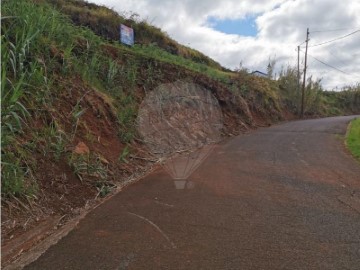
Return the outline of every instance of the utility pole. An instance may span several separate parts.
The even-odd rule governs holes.
[[[300,96],[300,46],[301,45],[297,46],[297,57],[298,55],[297,62],[297,92],[296,94],[297,100]],[[297,109],[297,113],[299,113],[298,108]]]
[[[304,102],[306,79],[307,60],[308,43],[309,39],[309,28],[307,28],[306,43],[305,57],[304,70],[303,80],[302,89],[301,109],[301,118],[303,118],[304,114]]]

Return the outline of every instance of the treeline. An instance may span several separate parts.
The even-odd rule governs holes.
[[[331,116],[347,114],[355,114],[360,113],[360,84],[344,87],[338,91],[329,91],[324,89],[321,82],[321,79],[314,79],[311,75],[307,80],[304,94],[304,112],[305,116]],[[277,80],[280,92],[285,106],[294,113],[300,114],[301,106],[301,84],[299,87],[299,83],[297,76],[297,68],[289,66],[282,69]],[[302,78],[302,74],[300,74],[300,78]]]

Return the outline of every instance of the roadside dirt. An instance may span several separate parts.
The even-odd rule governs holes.
[[[87,209],[101,202],[103,196],[117,191],[116,187],[120,186],[129,179],[133,179],[149,170],[156,160],[151,155],[141,140],[136,139],[129,145],[131,154],[124,163],[119,159],[126,146],[119,140],[119,126],[115,110],[109,97],[83,82],[81,78],[76,77],[69,81],[59,78],[55,88],[60,89],[54,95],[54,103],[45,105],[46,114],[34,118],[22,138],[23,146],[33,145],[34,149],[32,158],[35,169],[33,175],[38,184],[38,190],[36,198],[2,200],[2,240],[1,245],[4,250],[15,242],[20,243],[22,238],[41,224],[56,217],[58,221],[52,228],[57,229],[73,218],[79,216],[83,209]],[[267,118],[255,111],[251,111],[246,101],[239,96],[235,97],[225,86],[205,76],[188,71],[166,63],[157,63],[163,71],[161,78],[150,84],[145,84],[147,74],[144,69],[139,69],[139,78],[134,95],[138,105],[143,100],[147,91],[162,83],[172,82],[179,79],[193,82],[212,92],[218,101],[223,115],[223,137],[238,135],[259,126],[266,126],[276,121],[272,118]],[[74,174],[74,163],[69,162],[69,157],[75,161],[83,159],[91,160],[106,171],[106,180],[102,180],[98,173],[90,173]],[[54,158],[56,141],[37,140],[36,132],[44,132],[49,126],[53,126],[55,131],[64,137],[65,148],[61,152],[60,158]],[[40,241],[45,237],[34,237],[32,244],[26,243],[26,247],[16,249],[17,251],[3,259],[3,263],[11,261]],[[90,153],[77,154],[75,149],[78,144],[84,144]],[[48,235],[50,231],[43,231],[42,235]],[[115,53],[109,49],[109,54]]]
[[[128,163],[117,161],[125,146],[119,139],[117,119],[111,104],[105,95],[84,84],[79,78],[75,78],[69,85],[65,85],[52,107],[48,108],[48,117],[36,119],[29,126],[22,139],[24,147],[31,143],[35,144],[32,159],[36,168],[33,176],[37,181],[38,192],[36,198],[27,197],[23,199],[13,198],[9,200],[2,200],[2,243],[2,248],[6,256],[2,258],[3,262],[17,256],[28,249],[43,238],[43,236],[30,237],[31,242],[25,241],[32,230],[38,235],[38,227],[55,217],[59,219],[57,223],[40,232],[45,235],[52,229],[60,227],[69,220],[79,215],[83,209],[97,204],[105,194],[101,194],[102,191],[109,192],[116,189],[119,183],[132,176],[146,171],[153,164],[143,145],[135,142],[131,145],[131,153],[134,158]],[[99,159],[99,165],[106,169],[107,175],[106,181],[99,180],[98,175],[82,174],[81,176],[74,174],[74,169],[69,163],[69,158]],[[37,139],[37,133],[44,132],[49,125],[52,125],[59,135],[63,136],[65,147],[59,159],[54,158],[51,145],[57,143]],[[15,242],[21,246],[19,239],[24,239],[25,247],[15,248],[13,254],[6,251],[7,247],[13,246]],[[88,149],[89,153],[77,153],[76,148],[80,143]],[[74,121],[75,108],[83,112],[78,121]]]

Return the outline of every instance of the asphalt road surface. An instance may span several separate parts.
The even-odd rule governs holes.
[[[74,230],[25,269],[238,269],[360,269],[360,165],[347,152],[343,144],[347,123],[354,117],[337,117],[323,119],[296,121],[261,129],[232,139],[216,147],[211,154],[186,182],[175,181],[160,169],[121,192],[87,215]]]

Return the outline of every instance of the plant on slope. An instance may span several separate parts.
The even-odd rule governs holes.
[[[347,145],[354,157],[360,160],[360,118],[357,118],[350,123],[350,129],[348,135],[346,139]]]

